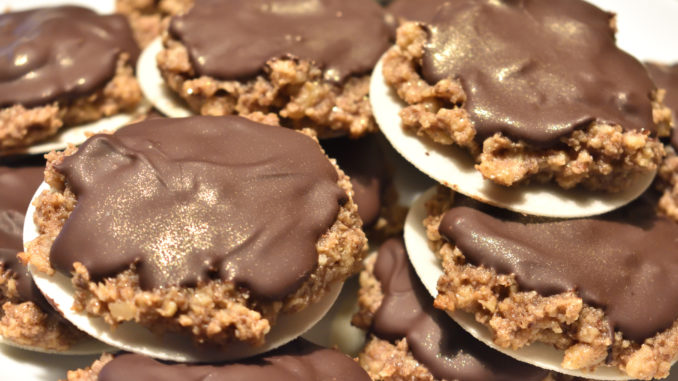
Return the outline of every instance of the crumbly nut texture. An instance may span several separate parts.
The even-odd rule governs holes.
[[[85,369],[71,370],[67,371],[67,379],[62,381],[98,381],[98,376],[101,371],[106,364],[113,360],[113,355],[104,353],[99,359],[95,360],[93,364]]]
[[[162,28],[162,20],[168,17],[186,12],[193,4],[195,0],[116,0],[116,12],[127,16],[138,44],[143,48],[145,47],[161,34]]]
[[[489,327],[493,334],[495,343],[505,348],[517,349],[536,341],[548,343],[564,351],[562,366],[568,369],[591,369],[604,364],[617,367],[636,379],[663,378],[667,376],[673,360],[678,354],[678,320],[669,328],[640,343],[624,339],[620,332],[610,333],[607,318],[602,310],[588,305],[573,291],[545,297],[533,291],[522,291],[513,275],[498,274],[492,269],[474,266],[465,262],[464,254],[451,243],[444,240],[437,231],[443,214],[453,203],[451,191],[440,187],[437,195],[427,203],[428,216],[425,221],[429,243],[441,260],[444,272],[438,282],[438,296],[435,301],[435,307],[448,311],[460,310],[473,313],[477,321]]]
[[[672,146],[667,149],[667,155],[659,168],[658,177],[656,183],[657,187],[663,192],[659,202],[659,210],[669,217],[678,222],[678,156]]]
[[[8,149],[26,146],[47,138],[57,133],[60,128],[87,123],[121,112],[129,112],[135,109],[143,97],[133,69],[128,63],[128,54],[121,54],[114,77],[101,89],[91,95],[76,99],[70,102],[57,102],[47,105],[28,108],[18,105],[0,109],[0,151]]]
[[[4,271],[0,263],[0,302],[2,306],[0,313],[0,336],[19,345],[57,351],[66,350],[77,341],[82,339],[86,336],[63,319],[54,314],[47,313],[31,301],[23,301],[19,296],[17,289],[16,279],[10,271]]]
[[[229,282],[214,280],[193,288],[173,287],[148,291],[141,290],[134,266],[118,275],[99,282],[91,281],[87,269],[79,263],[74,264],[72,282],[76,290],[74,308],[105,319],[112,326],[128,321],[135,321],[159,333],[166,332],[190,333],[196,342],[226,343],[230,341],[242,341],[257,345],[264,344],[266,335],[280,313],[293,313],[320,299],[331,285],[359,271],[366,241],[357,212],[357,208],[351,199],[339,209],[336,221],[317,242],[318,266],[298,290],[281,301],[260,300],[245,289],[240,288]],[[40,271],[50,274],[54,272],[49,263],[50,246],[78,201],[62,175],[55,171],[54,166],[62,161],[65,156],[73,154],[77,148],[71,147],[63,153],[49,153],[45,181],[53,188],[41,194],[35,202],[36,210],[35,220],[41,235],[29,244],[26,252],[21,259],[32,264]],[[350,181],[337,166],[339,187],[351,193]]]
[[[163,38],[165,47],[157,57],[158,66],[164,79],[170,88],[180,95],[196,113],[203,115],[214,115],[249,114],[255,112],[278,115],[283,126],[299,129],[309,127],[316,129],[320,138],[347,135],[355,138],[377,130],[368,98],[369,84],[369,75],[351,77],[340,85],[323,80],[323,73],[321,69],[309,61],[283,58],[269,60],[263,69],[263,73],[254,79],[243,81],[224,81],[205,76],[198,77],[192,67],[186,47],[181,43],[165,34]]]
[[[580,184],[588,188],[610,191],[618,191],[626,187],[635,179],[637,174],[655,170],[664,155],[663,145],[655,138],[639,131],[624,131],[622,126],[597,121],[560,139],[560,146],[548,149],[540,149],[522,141],[515,141],[499,133],[489,137],[479,144],[475,139],[476,131],[464,106],[466,95],[460,81],[452,78],[443,79],[434,85],[429,85],[419,73],[427,35],[422,26],[416,23],[404,23],[397,31],[397,44],[387,52],[383,64],[383,73],[386,80],[397,92],[398,96],[408,104],[400,113],[404,128],[440,144],[461,146],[469,151],[476,161],[476,168],[484,177],[504,186],[533,181],[541,182],[554,181],[563,188],[571,188]],[[654,123],[659,126],[659,136],[666,136],[670,133],[671,112],[663,103],[664,91],[659,89],[652,97]]]

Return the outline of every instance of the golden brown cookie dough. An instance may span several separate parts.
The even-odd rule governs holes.
[[[475,159],[477,168],[485,178],[505,186],[532,181],[555,181],[563,188],[571,188],[580,184],[592,189],[617,191],[629,185],[638,174],[655,170],[665,152],[657,138],[669,134],[670,114],[662,102],[663,93],[655,89],[641,64],[615,47],[611,16],[579,0],[568,12],[561,12],[572,2],[550,1],[551,11],[535,2],[460,2],[443,4],[431,23],[405,23],[397,29],[397,44],[387,52],[383,64],[383,76],[407,105],[400,113],[404,128],[436,143],[464,147]],[[566,28],[549,28],[547,19],[578,26],[575,40],[557,33]],[[453,24],[467,19],[460,15],[472,15],[470,21],[461,26]],[[541,37],[529,43],[519,42],[534,35]],[[586,61],[586,57],[604,57],[604,61]],[[478,42],[477,30],[485,36],[483,42]],[[590,42],[590,47],[581,45],[581,41]],[[493,48],[479,49],[489,43]],[[461,52],[450,51],[455,45]],[[535,32],[545,28],[551,32]]]
[[[384,11],[372,1],[321,0],[316,6],[299,11],[293,3],[278,1],[250,1],[242,0],[230,2],[199,0],[187,14],[171,19],[168,31],[163,36],[164,50],[157,56],[158,66],[169,87],[180,95],[196,113],[204,115],[248,114],[258,112],[280,116],[280,125],[298,129],[307,127],[317,130],[319,138],[348,135],[354,138],[377,130],[368,99],[370,72],[381,54],[389,45],[389,29],[384,20]],[[287,6],[296,11],[285,12]],[[256,45],[256,50],[247,48]]]
[[[678,231],[676,223],[655,213],[656,195],[649,193],[624,208],[599,217],[585,219],[559,220],[523,216],[479,204],[440,187],[437,195],[427,203],[428,216],[424,222],[430,244],[442,262],[444,274],[439,280],[435,307],[449,311],[460,310],[473,313],[477,321],[491,328],[496,345],[517,349],[536,341],[551,344],[564,351],[562,366],[569,369],[587,369],[602,365],[614,366],[636,379],[665,378],[678,351],[678,313],[672,300],[675,259],[675,244],[667,244]],[[450,239],[452,233],[458,241]]]
[[[74,174],[73,160],[81,160],[75,148],[48,155],[46,181],[53,188],[39,196],[36,205],[36,221],[41,235],[29,244],[25,259],[45,273],[73,271],[72,281],[76,291],[74,309],[104,318],[112,326],[132,320],[157,332],[181,332],[189,334],[198,342],[225,344],[232,340],[261,345],[279,313],[293,313],[320,299],[331,285],[342,281],[359,269],[366,241],[351,193],[350,181],[339,168],[329,163],[316,142],[298,132],[251,122],[239,117],[193,117],[186,119],[151,119],[122,129],[109,137],[98,134],[80,147],[84,154],[100,152],[100,157],[120,157],[119,167],[93,157],[88,167],[104,172],[86,188],[98,190],[81,199],[75,195],[86,190],[72,187],[75,180],[87,182],[90,177]],[[79,206],[110,211],[107,215],[79,214],[79,220],[73,220]],[[111,194],[137,192],[134,198],[101,198],[94,196],[110,190]],[[149,190],[149,186],[164,188],[163,184],[179,186],[174,192]],[[173,183],[189,173],[186,181],[195,185],[181,192],[183,182]],[[130,161],[136,172],[118,172],[129,169],[126,157],[146,159]],[[112,247],[117,249],[95,257],[87,257],[88,249],[99,254]],[[100,184],[108,178],[106,170],[117,173],[108,185]],[[86,244],[79,239],[84,235],[98,238]],[[154,201],[163,205],[159,210],[148,209]],[[137,172],[148,179],[136,184]],[[320,168],[328,178],[312,175]],[[148,139],[156,142],[150,148],[142,143]],[[146,202],[146,194],[157,195]],[[179,258],[169,261],[162,260],[168,256]],[[248,204],[248,213],[239,211]],[[227,213],[228,219],[221,218],[219,213]],[[323,204],[329,198],[336,204]],[[191,261],[180,259],[190,254]],[[183,217],[171,217],[176,211]],[[80,250],[68,250],[73,244]],[[228,243],[232,237],[238,244]],[[119,235],[119,228],[128,233]],[[186,199],[195,201],[184,205]]]
[[[4,36],[3,43],[12,46],[10,59],[0,66],[0,73],[4,79],[0,83],[0,150],[26,146],[54,135],[60,128],[94,121],[117,113],[135,110],[142,98],[141,92],[133,70],[139,51],[126,20],[120,15],[103,16],[85,8],[66,6],[1,14]],[[12,33],[18,28],[29,29],[30,33]]]

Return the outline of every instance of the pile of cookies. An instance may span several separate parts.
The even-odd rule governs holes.
[[[69,380],[224,379],[502,380],[649,379],[667,377],[678,354],[678,143],[672,132],[678,112],[678,65],[642,63],[616,46],[616,16],[581,0],[396,0],[387,4],[362,0],[116,0],[117,14],[107,15],[69,4],[0,14],[7,55],[0,63],[0,248],[0,334],[3,345],[56,354],[88,354],[83,363],[58,377]],[[312,342],[320,320],[337,318],[330,309],[353,299],[352,326],[362,329],[360,349],[353,353],[334,342]],[[359,280],[358,291],[341,285]]]

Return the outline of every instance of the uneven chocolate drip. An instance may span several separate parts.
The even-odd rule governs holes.
[[[89,271],[94,281],[114,275],[136,264],[141,287],[146,290],[170,286],[194,286],[215,279],[232,281],[264,298],[281,299],[297,289],[317,265],[316,241],[335,221],[340,205],[347,201],[346,194],[336,183],[337,173],[313,139],[291,130],[259,124],[240,117],[193,117],[180,119],[152,119],[120,129],[113,135],[98,135],[85,142],[75,155],[68,157],[57,167],[79,200],[52,247],[50,259],[53,266],[63,272],[70,272],[74,262],[80,261]]]
[[[678,127],[678,64],[666,65],[651,63],[645,63],[646,66],[650,75],[656,84],[658,88],[662,88],[666,90],[666,96],[663,103],[672,110],[674,126]],[[674,148],[678,150],[678,134],[672,133],[671,143]]]
[[[123,52],[130,53],[133,67],[140,51],[134,40],[131,29],[125,17],[121,15],[101,16],[86,8],[70,6],[63,6],[0,14],[0,87],[0,108],[18,104],[28,107],[44,105],[54,101],[66,101],[91,94],[102,87],[114,76],[119,55]]]
[[[656,194],[647,194],[628,206],[606,215],[590,218],[559,220],[527,217],[468,201],[473,207],[461,206],[450,209],[444,216],[439,229],[443,236],[458,247],[470,263],[491,268],[502,274],[514,274],[521,289],[534,290],[543,295],[551,295],[573,290],[588,304],[604,309],[613,329],[621,331],[626,338],[639,342],[671,326],[678,317],[678,256],[678,224],[656,213]]]
[[[398,20],[403,19],[409,21],[413,21],[430,22],[437,13],[437,8],[441,6],[444,2],[448,2],[451,0],[396,0],[388,6],[388,12],[394,16]]]
[[[148,357],[136,354],[124,354],[117,356],[102,368],[97,381],[143,381],[152,380],[175,381],[214,381],[218,380],[241,381],[330,381],[341,380],[370,381],[369,376],[357,363],[339,351],[323,348],[302,339],[297,340],[269,354],[238,363],[215,365],[194,365],[163,363]]]
[[[3,265],[5,270],[9,270],[15,275],[17,283],[17,289],[20,301],[33,301],[44,309],[49,310],[47,302],[35,286],[26,268],[18,261],[17,254],[23,250],[23,227],[26,211],[35,192],[43,180],[44,164],[42,166],[12,167],[0,167],[0,261]]]
[[[559,143],[559,139],[595,120],[620,124],[625,130],[645,130],[656,136],[656,128],[653,124],[650,94],[655,88],[642,64],[634,58],[616,47],[614,32],[610,27],[611,15],[583,1],[577,0],[459,0],[443,5],[428,27],[430,36],[425,48],[422,73],[426,81],[432,84],[444,78],[460,79],[467,96],[465,107],[477,131],[476,138],[480,141],[499,132],[514,139],[521,139],[536,146],[549,147]]]
[[[386,23],[384,10],[373,1],[355,0],[197,0],[195,6],[184,15],[173,18],[170,27],[171,35],[186,45],[192,64],[198,75],[205,75],[224,80],[236,80],[252,77],[262,72],[267,60],[291,56],[314,61],[324,69],[325,80],[340,82],[352,75],[369,74],[383,52],[388,48],[390,31]]]
[[[380,215],[382,200],[388,180],[388,169],[383,152],[375,135],[371,135],[360,139],[337,138],[323,140],[321,143],[328,156],[336,159],[339,166],[350,178],[354,193],[353,201],[358,205],[358,212],[363,222],[363,227],[368,228],[376,223]]]
[[[515,360],[489,348],[474,338],[460,327],[443,312],[433,308],[433,301],[418,279],[408,259],[402,239],[389,239],[380,248],[373,273],[380,282],[384,297],[374,319],[372,329],[377,336],[387,340],[398,340],[405,337],[415,359],[426,366],[436,379],[474,381],[542,380],[547,376],[547,371]]]

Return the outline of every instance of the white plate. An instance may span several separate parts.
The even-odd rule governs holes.
[[[143,50],[139,58],[137,65],[137,73],[142,91],[145,97],[150,100],[154,107],[169,117],[187,117],[195,114],[181,98],[166,85],[157,66],[156,56],[163,48],[161,39],[159,36]]]
[[[121,324],[114,331],[102,318],[90,317],[85,313],[73,311],[74,289],[68,276],[58,272],[51,276],[35,270],[30,264],[29,269],[38,288],[48,297],[52,304],[64,317],[81,330],[109,345],[129,351],[147,355],[164,360],[183,362],[204,362],[232,360],[249,357],[274,349],[298,337],[318,322],[333,305],[341,290],[342,283],[338,282],[330,286],[326,294],[317,302],[294,314],[282,314],[267,336],[265,346],[255,347],[242,343],[234,343],[222,349],[211,347],[198,347],[193,345],[189,337],[183,335],[167,334],[159,337],[143,326],[132,322]],[[33,220],[35,208],[32,204],[36,197],[44,191],[50,189],[49,184],[43,183],[36,192],[26,214],[23,239],[25,244],[37,238],[39,233]]]

